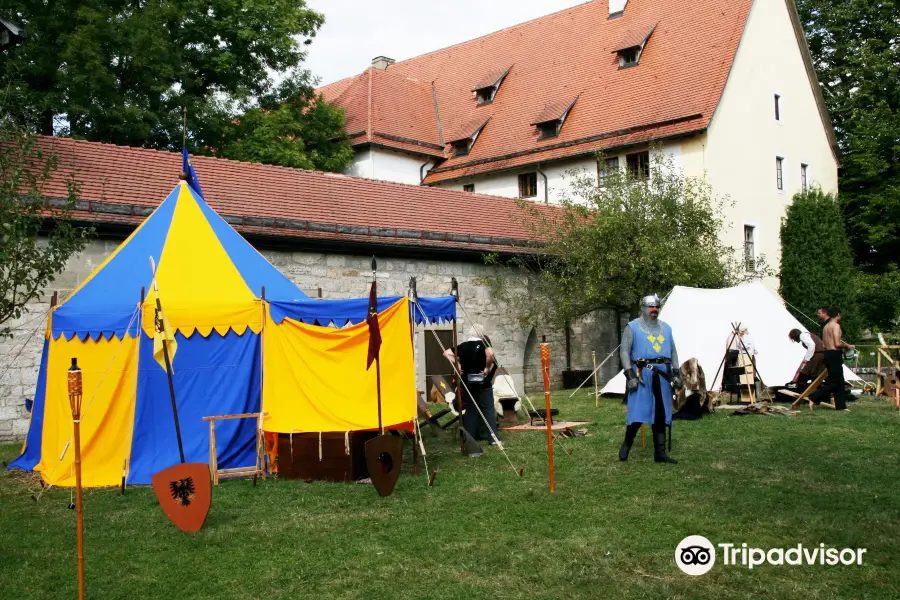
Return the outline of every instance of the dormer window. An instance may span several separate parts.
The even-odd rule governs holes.
[[[552,121],[550,122],[537,124],[540,134],[538,139],[543,139],[554,138],[558,136],[560,127],[560,121]]]
[[[531,125],[535,126],[539,133],[538,141],[558,137],[562,127],[578,97],[570,101],[561,103],[557,102],[546,105],[536,119]]]
[[[488,105],[492,103],[503,81],[509,72],[510,68],[496,70],[492,71],[485,76],[474,86],[472,90],[475,95],[478,106]]]
[[[480,106],[492,103],[493,100],[499,87],[500,86],[492,86],[485,88],[481,88],[474,91],[476,92],[477,104]]]
[[[637,65],[640,52],[640,47],[632,47],[622,50],[618,53],[619,57],[619,63],[620,69]]]
[[[452,148],[453,157],[465,156],[469,153],[477,138],[489,119],[482,118],[470,121],[459,128],[458,132],[448,141]]]
[[[614,47],[613,52],[617,54],[620,69],[637,66],[647,42],[654,30],[656,25],[649,26],[645,26],[633,29],[627,32],[620,43]]]

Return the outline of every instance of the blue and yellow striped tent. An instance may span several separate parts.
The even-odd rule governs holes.
[[[71,417],[65,372],[74,356],[83,372],[82,460],[85,486],[117,485],[126,470],[128,483],[149,483],[152,474],[179,461],[165,371],[153,357],[155,295],[152,290],[151,256],[156,264],[160,300],[177,342],[173,371],[186,460],[207,462],[209,454],[209,432],[201,417],[260,411],[262,387],[262,331],[267,319],[265,298],[290,304],[308,298],[206,204],[190,186],[182,182],[115,252],[50,313],[31,420],[22,454],[10,467],[39,471],[48,484],[66,486],[74,484]],[[233,419],[216,425],[220,469],[255,463],[255,421]]]

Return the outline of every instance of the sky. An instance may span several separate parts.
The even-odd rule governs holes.
[[[461,42],[582,3],[586,0],[452,0],[448,2],[425,2],[418,0],[306,0],[309,7],[325,15],[326,21],[308,48],[306,68],[319,78],[322,85],[360,73],[371,64],[372,58],[382,55],[399,61]]]

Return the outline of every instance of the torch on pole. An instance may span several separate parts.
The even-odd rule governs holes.
[[[81,452],[80,441],[80,427],[82,404],[82,372],[77,363],[77,358],[73,357],[68,373],[68,390],[74,428],[74,439],[76,490],[77,547],[79,600],[84,599],[83,509],[82,498]]]
[[[550,348],[548,343],[540,343],[540,352],[544,386],[545,400],[545,421],[547,429],[548,456],[549,464],[549,484],[551,493],[555,491],[554,476],[553,449],[552,421],[551,412],[549,373],[550,361]]]

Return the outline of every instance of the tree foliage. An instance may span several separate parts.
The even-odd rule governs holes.
[[[70,256],[84,248],[91,233],[90,229],[76,227],[69,219],[77,197],[77,185],[75,181],[68,181],[65,197],[48,199],[47,187],[58,166],[57,157],[40,149],[34,135],[16,125],[4,110],[4,115],[0,116],[0,338],[10,336],[9,321],[20,318],[27,310],[26,304],[39,298],[43,291],[65,267]]]
[[[29,106],[36,109],[32,124],[38,132],[125,145],[174,150],[182,146],[183,108],[188,110],[188,147],[193,153],[238,156],[244,160],[337,170],[344,168],[352,156],[343,129],[343,112],[315,98],[312,77],[300,67],[306,55],[304,49],[324,21],[324,16],[308,8],[303,0],[163,0],[152,2],[129,0],[0,0],[0,13],[21,23],[28,33],[23,43],[0,56],[0,68],[15,75],[14,83]]]
[[[855,308],[855,271],[852,254],[839,205],[833,196],[818,189],[795,195],[781,227],[782,250],[780,280],[780,293],[793,314],[810,328],[818,306],[833,306],[839,308],[844,313],[843,326],[849,337],[858,336],[861,320]]]
[[[262,98],[258,107],[251,108],[226,130],[220,147],[216,152],[217,156],[250,162],[257,162],[304,169],[340,172],[351,162],[354,153],[343,131],[344,123],[343,113],[327,104],[303,79],[284,86],[279,94]]]
[[[528,274],[524,290],[506,273],[489,281],[494,295],[507,303],[529,324],[562,326],[580,316],[601,308],[612,308],[634,314],[641,296],[654,290],[662,296],[678,284],[713,288],[732,285],[745,278],[770,274],[763,256],[747,268],[736,250],[723,244],[720,235],[726,225],[724,211],[731,201],[714,196],[708,183],[703,179],[684,176],[669,159],[664,160],[657,155],[649,179],[639,181],[624,169],[605,176],[602,188],[591,175],[573,174],[569,190],[560,207],[547,207],[520,200],[524,223],[536,241],[532,254],[506,262],[506,267]]]
[[[895,267],[883,273],[875,274],[860,272],[856,273],[856,306],[861,320],[864,326],[876,332],[888,332],[897,329],[897,319],[900,314],[900,272]]]
[[[850,238],[857,264],[869,272],[880,273],[887,272],[900,256],[900,84],[900,1],[892,0],[798,0],[798,6],[812,56],[841,149],[840,198],[849,227]]]

